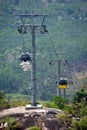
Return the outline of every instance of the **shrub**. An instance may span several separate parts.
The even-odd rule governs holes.
[[[80,130],[87,130],[87,116],[86,116],[80,120],[78,124],[79,124]]]
[[[72,130],[87,130],[87,116],[86,116],[82,118],[81,119],[80,121],[74,120],[72,122]]]
[[[64,108],[65,104],[67,104],[67,99],[64,98],[60,96],[55,96],[53,99],[53,100],[56,106],[57,105],[60,109]]]
[[[87,104],[87,91],[86,93],[83,89],[80,91],[75,93],[74,98],[73,96],[74,103],[79,102],[80,103],[81,102],[85,102],[83,103]]]
[[[83,116],[87,115],[87,106],[82,106],[80,109],[79,117],[85,117]]]
[[[33,126],[28,129],[30,130],[40,130],[40,128],[36,126]]]
[[[55,103],[51,101],[52,102],[47,102],[45,105],[46,107],[51,108],[58,108],[58,107]]]
[[[68,114],[75,115],[75,109],[73,108],[73,104],[69,104],[65,105],[64,109]]]
[[[71,126],[72,126],[72,130],[80,130],[79,125],[77,120],[73,120]]]
[[[81,117],[80,118],[84,117],[87,113],[87,106],[82,102],[78,103],[78,102],[74,104],[73,103],[73,108],[75,112],[75,114],[73,114],[77,117]]]
[[[69,127],[71,123],[71,117],[70,117],[65,113],[61,113],[57,115],[58,119],[60,119],[63,124],[67,127]]]
[[[0,104],[1,106],[4,102],[5,103],[6,98],[5,94],[1,91],[0,92]]]

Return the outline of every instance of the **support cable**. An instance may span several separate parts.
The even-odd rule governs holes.
[[[23,41],[22,45],[22,49],[23,53],[26,53],[26,47],[23,34],[21,34],[22,39]]]
[[[57,59],[58,59],[57,51],[56,50],[54,46],[54,43],[51,36],[50,35],[48,30],[47,32],[48,36],[50,43],[50,44],[52,47],[56,55]],[[44,3],[46,4],[42,7],[46,13],[47,11],[48,13],[48,5],[47,7],[48,3]],[[52,58],[51,54],[50,55]],[[44,19],[43,20],[44,22]],[[42,24],[43,24],[43,23],[42,22]]]
[[[56,55],[57,59],[58,59],[57,51],[56,50],[54,46],[54,43],[48,31],[48,35],[50,42],[50,43]]]

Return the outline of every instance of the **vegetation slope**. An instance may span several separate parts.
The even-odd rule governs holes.
[[[25,46],[26,53],[27,52],[31,53],[31,32],[30,28],[28,29],[26,34],[22,35],[17,31],[17,27],[21,24],[21,21],[18,15],[19,14],[28,14],[34,12],[32,13],[39,14],[48,14],[48,15],[44,22],[46,25],[48,32],[49,33],[41,34],[40,32],[37,28],[36,33],[36,40],[35,38],[36,46],[36,56],[37,76],[37,86],[38,92],[37,90],[38,99],[44,99],[42,100],[51,99],[56,93],[56,88],[57,86],[56,81],[58,78],[58,67],[56,63],[53,65],[49,65],[49,61],[52,59],[57,59],[57,57],[55,53],[48,53],[51,52],[59,52],[59,57],[62,57],[61,56],[60,52],[64,52],[63,53],[62,59],[66,56],[68,60],[70,71],[67,73],[70,74],[70,72],[74,73],[78,71],[86,70],[85,64],[87,63],[86,57],[87,55],[87,28],[86,30],[87,24],[87,1],[85,0],[32,0],[10,0],[0,0],[0,55],[0,89],[4,91],[6,93],[17,93],[27,94],[31,96],[31,72],[24,72],[20,66],[20,60],[19,60],[21,55],[24,50],[22,49],[25,44],[26,48]],[[42,18],[38,19],[34,19],[36,23],[40,23],[42,22]],[[31,20],[27,18],[25,21],[31,23]],[[81,87],[77,85],[79,84],[74,84],[74,87]],[[63,72],[64,67],[63,65],[62,72],[66,75],[64,71]],[[70,91],[74,91],[72,87]],[[76,83],[77,79],[73,81]],[[85,82],[87,78],[85,77]]]

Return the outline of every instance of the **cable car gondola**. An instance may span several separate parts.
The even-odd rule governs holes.
[[[31,63],[31,58],[29,54],[30,53],[24,53],[23,55],[22,53],[20,60],[25,62],[30,61]]]
[[[67,87],[67,79],[63,78],[61,79],[60,79],[58,87],[61,89],[66,89]]]

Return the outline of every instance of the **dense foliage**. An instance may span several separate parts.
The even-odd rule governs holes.
[[[47,102],[45,103],[44,101],[43,105],[44,103],[43,107],[54,108],[58,109],[60,112],[57,113],[59,114],[55,116],[55,118],[57,117],[64,125],[65,126],[70,130],[86,130],[87,128],[87,104],[85,104],[84,100],[81,100],[81,102],[78,102],[78,100],[73,103],[68,103],[66,99],[62,97],[56,96],[55,96],[52,101]],[[1,118],[0,120],[0,124],[5,123],[7,124],[7,129],[21,129],[23,126],[24,125],[20,122],[17,121],[19,120],[15,119],[19,117],[8,116],[8,117]],[[13,103],[12,106],[11,105],[11,101],[7,102],[9,103],[9,107],[12,107],[16,106],[18,105],[16,101],[13,100],[14,105]],[[39,130],[39,127],[33,126],[28,129],[30,130]],[[0,92],[0,97],[3,97],[0,100],[5,98],[6,96],[4,93]],[[23,105],[24,102],[25,101],[21,102],[23,100],[20,100],[20,105],[24,106]],[[7,104],[3,99],[3,104],[4,104],[8,105]],[[80,93],[79,91],[78,93]],[[0,105],[2,105],[1,103]],[[85,91],[84,92],[85,94]]]
[[[4,101],[5,103],[6,97],[4,93],[0,91],[0,104],[1,106]]]
[[[83,90],[79,91],[81,92],[76,92],[74,98],[74,102],[79,102],[77,103],[84,102],[87,106],[87,92],[86,92]]]
[[[31,52],[31,36],[30,29],[28,29],[26,34],[23,35],[23,36],[18,33],[17,28],[21,23],[21,21],[17,14],[30,13],[33,11],[34,13],[39,14],[47,13],[48,15],[44,22],[47,26],[48,33],[41,35],[39,30],[37,28],[36,33],[36,47],[37,79],[37,98],[43,100],[52,99],[52,97],[56,95],[56,91],[57,87],[56,81],[58,78],[58,69],[56,64],[50,66],[49,64],[49,60],[51,59],[55,59],[57,58],[55,54],[48,52],[62,52],[66,53],[66,56],[68,60],[73,72],[73,67],[71,67],[75,64],[78,64],[86,60],[87,52],[87,28],[86,30],[87,24],[87,1],[85,0],[43,0],[25,0],[27,1],[21,0],[0,0],[0,90],[3,90],[7,93],[14,93],[18,92],[24,94],[31,95],[32,88],[31,87],[31,72],[24,72],[20,66],[19,64],[20,64],[19,58],[20,58],[22,51],[23,53],[22,47],[25,42],[25,48],[30,54]],[[35,19],[37,24],[42,22],[42,18],[40,19]],[[77,70],[80,70],[84,68],[84,64],[78,68],[77,66]],[[28,19],[24,21],[28,23]],[[65,57],[64,53],[62,57],[62,58]],[[31,20],[29,20],[29,23],[31,23]]]

